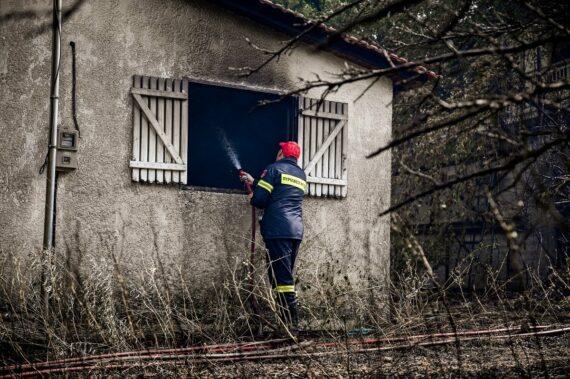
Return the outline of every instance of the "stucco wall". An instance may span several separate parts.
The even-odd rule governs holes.
[[[68,42],[76,41],[78,62],[78,119],[81,126],[79,170],[60,176],[58,184],[56,246],[73,270],[94,267],[115,257],[124,269],[134,275],[150,268],[159,257],[167,271],[175,271],[205,287],[227,274],[225,268],[234,266],[247,257],[250,215],[245,196],[180,189],[176,187],[133,183],[130,178],[132,100],[129,91],[134,74],[179,78],[186,76],[286,90],[296,88],[300,78],[326,77],[328,72],[339,72],[345,63],[341,58],[303,46],[248,79],[238,79],[228,67],[254,66],[265,58],[246,44],[246,36],[259,46],[274,47],[287,37],[203,1],[161,0],[88,1],[63,25],[60,126],[72,128],[70,92],[71,51]],[[386,218],[378,219],[377,214],[388,205],[390,197],[390,157],[387,153],[373,160],[365,160],[364,155],[390,139],[392,84],[386,79],[377,82],[355,102],[369,83],[361,83],[343,87],[328,98],[349,103],[348,197],[344,200],[307,198],[304,207],[306,235],[299,258],[299,275],[302,281],[311,282],[315,279],[360,285],[369,277],[386,280],[389,267],[389,227]],[[47,150],[51,32],[34,35],[40,26],[50,21],[48,13],[38,18],[11,20],[0,25],[0,131],[0,254],[34,255],[41,249],[45,195],[45,175],[37,174]],[[3,0],[2,12],[48,7],[47,2]]]

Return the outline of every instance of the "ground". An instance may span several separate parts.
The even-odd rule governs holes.
[[[143,374],[139,368],[123,370],[112,374],[119,376],[137,376],[142,375],[147,377],[180,376],[207,378],[298,378],[391,377],[496,377],[507,378],[536,377],[561,378],[566,377],[570,371],[569,355],[570,349],[570,339],[567,334],[563,336],[497,342],[480,341],[461,344],[461,367],[458,366],[455,347],[451,345],[436,347],[422,347],[380,354],[341,355],[334,357],[321,358],[311,357],[284,361],[262,362],[247,362],[228,364],[213,363],[200,365],[172,367],[163,364],[146,368]]]
[[[74,335],[63,333],[64,324],[57,324],[47,349],[38,319],[12,316],[7,312],[0,317],[0,376],[18,374],[62,374],[74,376],[121,377],[195,377],[203,378],[340,377],[535,377],[556,378],[567,377],[570,370],[570,323],[568,297],[533,298],[519,296],[486,303],[475,301],[452,302],[447,311],[437,297],[427,297],[408,313],[404,303],[393,303],[390,319],[380,318],[377,323],[354,329],[324,329],[304,331],[298,344],[284,338],[281,331],[268,332],[252,341],[252,336],[231,331],[231,325],[209,330],[204,327],[198,335],[174,340],[160,339],[159,325],[149,325],[155,329],[146,331],[147,338],[128,344],[120,340],[114,345],[103,339],[104,335],[86,333],[85,324],[77,323]],[[39,363],[48,359],[49,365]],[[460,340],[455,340],[455,329]]]

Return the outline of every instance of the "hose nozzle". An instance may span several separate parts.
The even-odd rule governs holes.
[[[246,181],[244,181],[245,191],[249,194],[253,193],[252,184]],[[241,178],[247,175],[247,174],[242,168],[238,169],[238,175],[241,181]]]

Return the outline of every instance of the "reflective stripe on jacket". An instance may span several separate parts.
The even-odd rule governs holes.
[[[264,239],[288,238],[301,240],[303,236],[302,209],[302,200],[307,188],[305,172],[297,164],[296,159],[287,157],[280,160],[268,166],[260,179],[254,182],[254,190],[251,205],[265,210],[261,222],[261,233]]]

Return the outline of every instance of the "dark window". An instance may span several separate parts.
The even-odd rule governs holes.
[[[291,97],[263,106],[258,105],[262,101],[280,100],[280,95],[246,89],[191,82],[189,88],[188,180],[187,185],[221,189],[244,189],[237,176],[237,169],[242,168],[257,177],[268,164],[274,162],[278,147],[278,142],[288,140],[296,140],[296,117],[298,105],[296,98]],[[238,162],[233,164],[230,149],[234,151]]]

